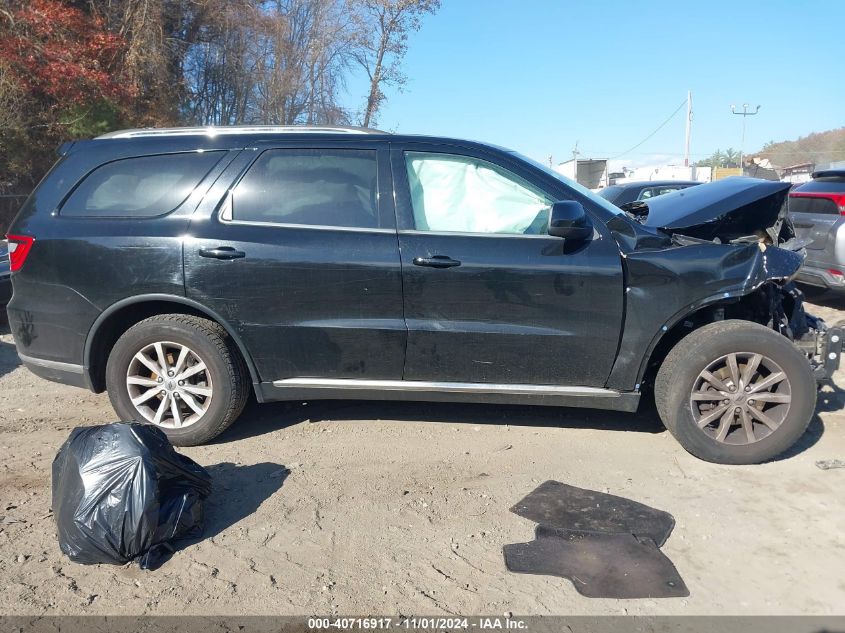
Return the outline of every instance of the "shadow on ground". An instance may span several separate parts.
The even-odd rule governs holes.
[[[156,569],[167,563],[175,553],[208,539],[212,539],[225,530],[258,511],[259,507],[276,492],[281,488],[290,471],[281,464],[266,462],[250,465],[241,465],[226,462],[205,467],[212,479],[212,493],[204,504],[204,528],[202,534],[194,538],[182,539],[169,544],[165,553],[158,559],[153,561],[150,569]]]
[[[807,312],[813,314],[813,306],[820,306],[832,309],[845,311],[845,293],[830,291],[803,285],[799,287],[804,293],[806,301],[811,304],[807,308]],[[829,325],[835,324],[826,319]],[[845,314],[843,314],[843,321],[845,321]]]
[[[255,513],[262,504],[280,489],[290,472],[284,465],[270,462],[264,462],[252,465],[241,465],[225,462],[206,467],[212,478],[212,494],[205,503],[205,528],[201,540],[212,538],[243,519]]]
[[[0,377],[12,371],[20,365],[20,360],[17,354],[15,346],[10,342],[0,341]],[[0,323],[0,335],[8,333],[8,327]]]
[[[237,422],[218,438],[219,442],[228,442],[258,436],[305,422],[332,421],[363,421],[378,420],[468,424],[482,424],[566,428],[584,428],[633,432],[658,433],[665,430],[653,407],[642,406],[640,413],[634,414],[601,410],[517,405],[502,405],[383,401],[323,400],[259,404],[252,401]]]
[[[815,414],[811,420],[805,433],[793,446],[774,460],[787,459],[800,453],[816,444],[821,438],[825,430],[824,423],[820,417],[820,413],[828,413],[842,410],[845,406],[845,392],[831,380],[824,384],[818,394]]]
[[[262,435],[303,423],[337,421],[341,422],[376,421],[380,420],[462,424],[490,424],[558,428],[584,428],[606,431],[636,432],[657,434],[666,431],[651,402],[645,398],[638,414],[588,409],[513,405],[460,404],[450,403],[334,400],[258,404],[252,400],[238,421],[218,438],[214,443],[225,443]],[[771,461],[787,459],[799,454],[815,445],[824,434],[825,426],[819,414],[845,409],[845,391],[831,382],[819,392],[816,412],[809,424],[806,432],[791,448]]]

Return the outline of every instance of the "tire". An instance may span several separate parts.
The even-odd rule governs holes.
[[[688,452],[706,461],[723,464],[752,464],[770,460],[790,448],[804,433],[815,411],[817,387],[807,359],[787,338],[759,324],[738,320],[730,320],[709,324],[692,332],[676,344],[662,363],[655,380],[655,404],[664,425]],[[752,373],[757,358],[762,358]]]
[[[238,418],[246,403],[249,392],[248,373],[239,351],[224,329],[212,321],[191,315],[165,314],[147,318],[128,329],[116,342],[108,358],[106,370],[106,385],[111,403],[120,419],[155,424],[167,435],[172,444],[179,446],[192,446],[206,443],[220,434]],[[154,370],[161,367],[162,357],[173,375]]]

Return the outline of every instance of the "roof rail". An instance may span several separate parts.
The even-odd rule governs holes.
[[[98,139],[123,139],[145,137],[155,137],[201,135],[212,136],[222,135],[281,134],[311,133],[326,134],[388,134],[386,132],[372,128],[336,126],[208,126],[206,127],[151,128],[128,129],[110,132],[96,137]]]

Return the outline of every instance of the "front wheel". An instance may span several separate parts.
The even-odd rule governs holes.
[[[133,420],[158,426],[174,445],[185,446],[202,444],[217,436],[237,418],[245,405],[248,394],[247,370],[232,340],[221,326],[209,320],[190,315],[168,314],[151,317],[138,323],[125,332],[114,345],[107,363],[106,380],[109,397],[116,412],[122,420]]]
[[[759,324],[737,320],[728,320],[707,325],[689,334],[672,349],[661,366],[655,382],[655,400],[659,414],[666,427],[687,451],[706,461],[727,464],[752,464],[772,459],[792,446],[805,431],[815,411],[817,388],[807,359],[787,338]]]

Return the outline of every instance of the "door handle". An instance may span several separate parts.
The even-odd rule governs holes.
[[[199,250],[199,255],[202,257],[219,259],[224,260],[231,260],[245,257],[245,252],[237,250],[235,248],[227,246],[219,246],[214,248],[203,248]]]
[[[430,257],[415,257],[413,260],[413,264],[417,266],[422,266],[436,268],[447,268],[460,266],[461,262],[453,259],[447,256],[439,255],[435,255]]]

